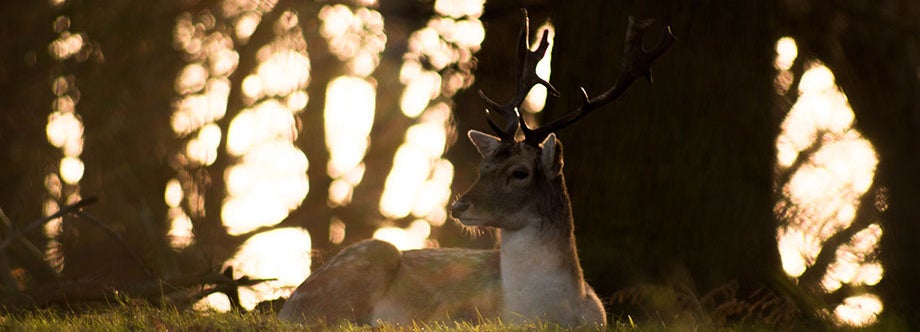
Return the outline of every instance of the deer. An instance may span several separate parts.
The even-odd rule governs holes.
[[[568,327],[589,325],[604,326],[607,322],[604,306],[590,285],[585,281],[575,242],[573,213],[563,174],[562,145],[555,132],[577,121],[592,111],[617,99],[637,78],[646,77],[651,84],[650,66],[676,39],[666,25],[656,48],[646,52],[642,45],[642,35],[654,21],[629,18],[624,58],[619,76],[613,86],[597,97],[590,98],[582,87],[582,100],[574,111],[543,126],[531,129],[518,109],[531,88],[539,83],[555,96],[560,94],[549,82],[537,76],[535,67],[548,48],[547,31],[543,32],[538,46],[532,52],[528,44],[528,18],[525,10],[523,27],[519,36],[514,97],[504,104],[497,103],[480,90],[479,94],[486,106],[486,119],[495,136],[475,130],[468,131],[468,138],[482,157],[478,177],[468,190],[450,205],[450,215],[466,227],[489,227],[497,229],[499,248],[490,250],[451,248],[435,248],[401,251],[387,242],[371,239],[347,247],[310,275],[288,298],[278,314],[281,319],[298,323],[347,321],[360,324],[403,324],[463,321],[478,323],[497,321],[510,324],[553,323]],[[503,127],[495,120],[495,114],[504,119]],[[520,129],[524,139],[515,138]]]

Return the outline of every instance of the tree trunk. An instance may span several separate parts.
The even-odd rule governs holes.
[[[48,44],[57,37],[55,32],[50,28],[56,13],[50,5],[20,2],[4,2],[0,7],[0,11],[17,15],[6,15],[4,24],[0,26],[0,44],[4,45],[0,50],[0,125],[0,158],[3,162],[3,171],[0,180],[0,208],[14,221],[24,224],[43,216],[42,204],[47,194],[43,180],[48,173],[55,170],[61,154],[48,143],[45,132],[53,94],[50,88],[52,69],[60,64],[48,54]]]
[[[659,28],[669,24],[679,41],[653,65],[654,87],[640,80],[616,102],[602,108],[558,134],[565,145],[566,172],[574,207],[576,234],[587,279],[604,299],[625,288],[651,284],[665,285],[698,298],[722,286],[738,282],[738,298],[745,298],[763,286],[774,288],[785,280],[776,245],[772,189],[775,161],[775,141],[782,116],[773,105],[773,44],[775,40],[770,24],[774,6],[761,2],[716,1],[703,4],[681,1],[644,3],[601,1],[582,1],[579,5],[559,4],[551,16],[556,27],[552,81],[563,97],[549,101],[543,120],[558,117],[576,108],[580,85],[593,97],[609,87],[617,77],[628,16],[657,19]],[[657,39],[657,33],[650,33],[646,41],[649,49]],[[611,306],[614,317],[624,309]]]
[[[173,173],[166,163],[168,144],[174,136],[169,124],[170,104],[174,95],[173,82],[182,62],[172,46],[172,26],[181,6],[151,5],[144,3],[107,3],[79,2],[71,5],[74,32],[86,32],[86,42],[100,52],[88,61],[73,67],[81,97],[75,108],[85,122],[85,146],[83,156],[86,172],[81,183],[81,194],[99,196],[99,203],[86,210],[118,233],[139,253],[148,253],[165,244],[165,234],[168,228],[163,191],[164,185]],[[122,250],[112,250],[120,245],[99,228],[84,220],[74,220],[70,240],[65,242],[66,257],[65,272],[72,277],[89,277],[123,281],[149,278],[141,267]],[[90,9],[104,7],[105,11]]]

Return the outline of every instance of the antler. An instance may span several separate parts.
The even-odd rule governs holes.
[[[650,51],[646,51],[642,44],[642,38],[647,29],[654,23],[654,19],[636,19],[630,16],[628,22],[625,44],[625,53],[621,67],[619,76],[612,87],[597,97],[590,98],[585,90],[581,87],[582,97],[580,105],[575,111],[535,129],[530,129],[524,124],[521,128],[525,136],[525,142],[535,145],[539,144],[551,133],[561,129],[577,121],[588,114],[593,110],[616,100],[639,77],[646,77],[650,84],[653,82],[651,71],[651,63],[663,54],[677,39],[671,32],[670,27],[666,26],[656,46]]]
[[[529,33],[529,21],[526,9],[522,9],[524,24],[519,35],[518,53],[516,67],[516,90],[513,98],[504,104],[499,104],[487,96],[483,91],[479,91],[480,96],[487,105],[487,119],[490,126],[496,133],[502,141],[514,142],[514,135],[523,122],[520,112],[517,110],[523,102],[527,94],[534,85],[540,84],[546,87],[549,92],[555,96],[559,95],[559,91],[548,82],[536,75],[536,65],[543,57],[548,47],[548,32],[544,31],[536,51],[530,51],[528,47]],[[505,125],[502,129],[492,118],[492,112],[500,114],[505,119]]]

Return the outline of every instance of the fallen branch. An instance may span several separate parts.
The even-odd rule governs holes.
[[[70,205],[65,206],[55,213],[51,215],[38,219],[30,223],[26,226],[20,229],[13,229],[11,234],[7,235],[0,244],[0,251],[5,250],[16,241],[32,231],[42,226],[52,220],[60,217],[94,203],[98,200],[95,196],[90,196]]]
[[[17,242],[19,242],[26,246],[27,250],[31,252],[35,250],[28,249],[35,246],[25,238],[25,235],[44,225],[48,222],[66,215],[72,213],[89,222],[102,230],[119,244],[127,254],[143,271],[147,276],[152,278],[155,276],[153,270],[145,264],[143,260],[137,255],[119,234],[94,217],[81,210],[82,208],[98,201],[97,197],[91,196],[70,205],[65,206],[55,213],[45,217],[37,219],[21,229],[12,229],[11,225],[7,226],[10,230],[8,235],[0,243],[0,252],[4,251]],[[42,258],[37,261],[44,265],[47,265]],[[30,262],[32,267],[38,263]],[[51,271],[50,266],[47,270]],[[42,257],[40,254],[36,257]],[[46,274],[47,271],[41,271]]]
[[[41,283],[57,282],[60,278],[59,273],[50,266],[45,259],[44,253],[36,247],[27,237],[19,235],[11,243],[13,244],[5,249],[8,250],[0,250],[0,254],[7,255],[9,259],[19,262],[29,273],[35,280]],[[12,221],[0,209],[0,238],[10,239],[16,232],[13,227]],[[9,291],[16,291],[18,287],[10,287]],[[6,270],[5,274],[11,278],[11,272]]]
[[[175,305],[182,306],[191,304],[213,293],[231,293],[240,287],[250,286],[275,279],[252,279],[245,277],[234,279],[224,274],[213,272],[204,274],[184,276],[170,279],[123,285],[114,285],[91,281],[80,281],[60,283],[34,288],[18,293],[0,297],[0,309],[6,311],[29,310],[57,305],[68,308],[79,307],[80,304],[95,304],[104,303],[118,306],[129,300],[138,299],[160,306]]]

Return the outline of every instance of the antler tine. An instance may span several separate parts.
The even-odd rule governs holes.
[[[532,144],[539,144],[551,133],[561,129],[577,121],[588,114],[593,110],[616,100],[624,93],[635,80],[641,77],[646,77],[650,84],[653,82],[651,71],[651,63],[663,54],[677,39],[672,33],[669,26],[665,26],[657,44],[652,50],[646,51],[642,44],[642,39],[645,32],[654,23],[654,19],[636,19],[630,16],[628,22],[625,44],[624,55],[619,76],[611,88],[594,98],[589,97],[584,88],[580,88],[582,100],[575,111],[536,129],[525,131],[525,141]]]
[[[486,103],[486,119],[490,127],[498,136],[502,141],[514,141],[514,136],[519,126],[518,118],[514,114],[514,109],[508,110],[502,105],[494,101],[481,90],[479,91],[480,98]],[[502,128],[493,120],[492,115],[493,112],[500,114],[505,120],[505,128]]]
[[[529,21],[526,9],[522,9],[524,24],[519,35],[518,50],[516,68],[516,87],[514,96],[504,104],[497,103],[480,90],[479,94],[487,106],[487,119],[490,126],[503,141],[513,142],[515,134],[518,128],[524,129],[525,137],[530,130],[526,126],[518,109],[525,99],[527,94],[534,85],[540,84],[546,87],[548,91],[555,96],[559,95],[558,90],[545,80],[536,75],[536,65],[543,57],[549,45],[548,40],[548,32],[544,31],[537,49],[533,51],[529,51]],[[505,125],[503,129],[493,120],[491,115],[493,112],[501,115],[505,120]]]

